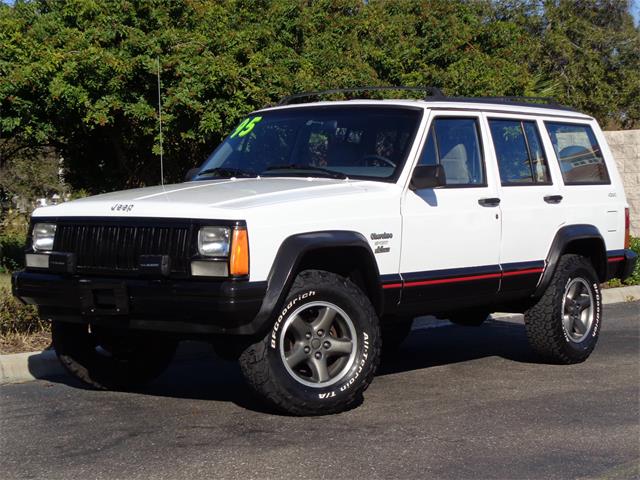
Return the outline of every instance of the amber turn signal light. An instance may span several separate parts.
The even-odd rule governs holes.
[[[249,252],[248,237],[246,228],[240,227],[233,230],[231,247],[230,264],[229,272],[231,276],[245,276],[249,274]]]

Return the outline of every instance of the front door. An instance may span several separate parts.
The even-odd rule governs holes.
[[[500,284],[499,252],[501,215],[494,169],[485,160],[486,132],[480,114],[448,111],[433,113],[418,164],[442,164],[446,175],[446,186],[413,191],[406,190],[402,207],[403,229],[400,269],[403,285],[401,304],[407,306],[418,304],[438,308],[439,301],[480,299],[497,292]]]

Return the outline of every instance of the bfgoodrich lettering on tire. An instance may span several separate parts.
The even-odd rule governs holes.
[[[319,415],[339,412],[352,407],[360,401],[364,391],[372,381],[379,361],[381,340],[377,316],[369,300],[360,289],[349,280],[330,272],[307,270],[298,275],[282,307],[274,316],[272,328],[264,338],[247,348],[240,357],[240,364],[244,375],[251,388],[281,411],[296,415]]]
[[[551,282],[543,295],[536,304],[525,313],[525,328],[532,348],[543,357],[552,362],[568,364],[581,362],[587,359],[596,346],[601,326],[602,304],[598,278],[589,260],[580,255],[562,255]]]

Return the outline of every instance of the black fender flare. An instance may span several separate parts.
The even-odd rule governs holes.
[[[596,266],[596,271],[604,271],[606,276],[606,251],[604,239],[597,227],[588,224],[564,225],[557,232],[552,242],[545,264],[546,265],[540,281],[533,295],[534,298],[538,298],[543,295],[555,272],[559,259],[566,250],[568,245],[572,242],[578,240],[591,239],[596,240],[601,244],[602,252],[602,257],[604,260],[604,265]]]
[[[262,304],[254,321],[258,332],[263,333],[269,328],[269,322],[273,312],[277,310],[284,301],[286,295],[294,281],[301,261],[305,254],[318,249],[353,247],[362,248],[367,252],[367,257],[371,263],[369,267],[375,271],[377,285],[378,307],[382,301],[382,290],[380,286],[378,266],[370,246],[366,239],[362,234],[352,231],[319,231],[292,235],[283,241],[276,255],[267,280],[267,289]]]

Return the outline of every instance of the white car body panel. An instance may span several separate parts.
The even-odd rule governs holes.
[[[495,172],[487,165],[488,186],[484,187],[424,189],[416,191],[406,190],[403,200],[403,254],[401,260],[400,272],[410,272],[490,265],[499,264],[500,228],[500,219],[496,217],[497,209],[482,207],[477,200],[481,198],[496,197]],[[432,112],[431,117],[458,117],[463,116],[481,118],[477,113],[453,110],[445,112]],[[422,132],[421,145],[425,143],[427,135],[427,128]],[[418,158],[414,158],[413,164],[418,164]]]
[[[607,250],[618,250],[624,248],[625,210],[628,206],[622,180],[613,157],[603,133],[595,120],[591,120],[583,122],[576,122],[590,125],[595,135],[604,157],[611,183],[604,185],[564,185],[560,176],[559,183],[564,198],[562,204],[567,222],[574,224],[591,224],[596,226],[604,238]]]

